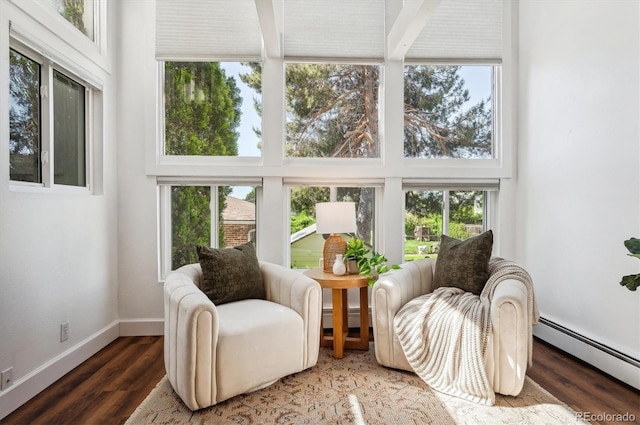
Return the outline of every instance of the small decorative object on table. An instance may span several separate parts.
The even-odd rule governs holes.
[[[346,268],[342,254],[336,254],[336,256],[334,264],[332,270],[334,275],[336,275],[340,276],[346,274]]]

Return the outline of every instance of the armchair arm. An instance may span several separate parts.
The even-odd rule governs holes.
[[[490,313],[493,333],[492,356],[493,362],[487,362],[487,366],[494,365],[487,368],[487,373],[493,385],[494,391],[506,395],[516,395],[520,393],[523,385],[529,358],[529,352],[531,344],[531,329],[528,316],[527,289],[522,281],[511,278],[507,278],[498,282],[490,298]]]
[[[395,367],[411,370],[401,349],[395,333],[393,322],[395,316],[402,306],[415,297],[432,292],[433,288],[433,282],[436,260],[428,258],[402,264],[400,269],[390,271],[380,276],[373,287],[371,296],[372,320],[376,357],[379,363],[386,366]]]
[[[164,353],[166,373],[173,387],[190,409],[195,410],[214,404],[217,396],[216,373],[214,369],[219,326],[217,308],[196,285],[200,278],[201,272],[198,264],[184,266],[168,275],[164,287],[164,307],[165,311],[164,332]]]
[[[320,332],[320,321],[322,305],[322,297],[321,286],[314,280],[299,272],[274,264],[260,261],[260,264],[267,300],[286,306],[294,310],[302,317],[305,327],[305,361],[304,368],[310,367],[316,364],[319,352]]]

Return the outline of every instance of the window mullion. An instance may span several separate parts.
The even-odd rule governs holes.
[[[54,127],[53,116],[53,68],[50,62],[45,60],[42,65],[41,106],[41,155],[42,177],[42,184],[46,187],[53,187],[54,162],[53,141]]]
[[[449,222],[450,204],[449,206],[450,198],[450,192],[446,189],[443,193],[443,208],[442,227],[443,225],[442,232],[444,234],[449,235]]]

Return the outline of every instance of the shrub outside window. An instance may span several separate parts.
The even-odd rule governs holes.
[[[410,190],[405,192],[405,234],[404,261],[410,261],[428,256],[433,258],[437,257],[440,242],[442,234],[462,240],[475,236],[487,229],[487,216],[486,212],[487,198],[487,191],[470,191],[458,190],[454,191],[442,190]]]

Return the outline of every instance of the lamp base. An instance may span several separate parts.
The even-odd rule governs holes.
[[[347,248],[347,244],[345,240],[340,236],[336,234],[331,234],[325,242],[323,250],[323,271],[327,273],[333,273],[333,265],[335,261],[336,254],[345,254]]]

